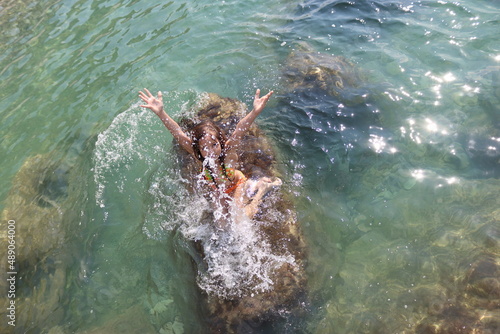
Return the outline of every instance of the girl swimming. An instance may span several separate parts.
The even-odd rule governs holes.
[[[162,93],[158,92],[157,98],[144,88],[144,92],[140,91],[139,96],[145,104],[140,106],[152,110],[161,120],[182,148],[202,162],[202,171],[201,175],[212,203],[221,215],[216,216],[216,223],[221,227],[227,223],[230,202],[234,201],[237,206],[243,209],[246,215],[251,219],[256,214],[260,201],[270,188],[282,184],[280,179],[261,178],[257,180],[248,180],[242,172],[236,169],[238,161],[237,149],[243,137],[257,117],[263,110],[273,92],[272,91],[260,98],[260,92],[258,88],[254,98],[252,111],[239,121],[233,133],[227,138],[219,127],[211,121],[205,121],[192,128],[189,136],[182,129],[163,109]]]

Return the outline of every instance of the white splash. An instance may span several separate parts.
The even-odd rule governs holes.
[[[230,224],[225,230],[216,229],[206,225],[200,226],[198,230],[192,230],[186,235],[196,240],[200,240],[204,248],[206,271],[199,271],[198,282],[199,286],[209,294],[229,299],[268,291],[273,288],[273,274],[277,269],[286,264],[294,264],[296,259],[291,255],[278,255],[273,253],[269,241],[259,234],[256,223],[239,213],[237,208],[233,208]]]
[[[136,112],[139,106],[139,102],[117,116],[106,130],[99,134],[95,147],[93,160],[94,164],[93,170],[96,187],[96,192],[95,196],[97,204],[101,207],[105,207],[104,192],[112,180],[117,189],[122,192],[127,182],[127,177],[119,175],[129,168],[133,161],[144,160],[145,158],[144,152],[147,152],[146,145],[150,147],[150,143],[145,145],[144,140],[140,139],[139,135],[147,128],[146,124],[151,123],[152,115],[150,111],[144,110]]]

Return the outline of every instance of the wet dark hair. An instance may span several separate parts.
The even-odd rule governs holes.
[[[190,129],[192,140],[193,150],[196,157],[199,160],[203,162],[204,160],[200,150],[199,141],[202,137],[208,133],[213,133],[221,146],[221,154],[219,157],[221,164],[223,164],[225,155],[224,156],[225,143],[227,139],[220,127],[216,125],[213,121],[205,120]]]

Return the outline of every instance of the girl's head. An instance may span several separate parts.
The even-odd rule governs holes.
[[[226,138],[221,129],[216,124],[211,121],[205,121],[195,126],[191,131],[192,135],[193,149],[196,157],[201,161],[205,160],[205,158],[218,158],[223,160],[223,154]]]

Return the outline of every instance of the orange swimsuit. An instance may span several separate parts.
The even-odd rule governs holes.
[[[220,168],[220,173],[224,176],[221,178],[232,182],[230,186],[224,191],[227,194],[231,194],[238,186],[242,184],[246,181],[246,177],[242,174],[242,176],[235,182],[232,180],[235,175],[235,169],[228,167],[224,167],[224,171],[222,165]],[[210,182],[210,184],[214,190],[217,189],[216,181],[213,177],[208,169],[204,168],[203,171],[203,177],[206,181]]]

